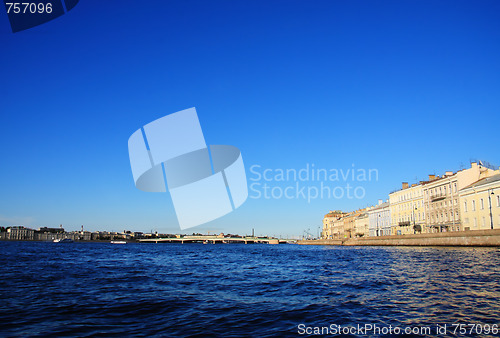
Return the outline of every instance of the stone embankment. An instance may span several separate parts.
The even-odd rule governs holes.
[[[307,245],[332,245],[355,246],[473,246],[500,247],[500,229],[494,229],[492,230],[481,230],[471,231],[449,232],[422,234],[400,235],[360,238],[338,239],[304,240],[298,241],[298,244]]]

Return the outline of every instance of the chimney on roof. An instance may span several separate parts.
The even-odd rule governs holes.
[[[436,175],[432,174],[427,175],[429,176],[429,181],[432,181],[436,179]]]
[[[445,176],[452,176],[453,174],[453,172],[451,171],[446,171],[445,174]]]
[[[408,182],[402,182],[402,189],[407,189],[409,186]]]
[[[416,182],[415,184],[412,184],[411,187],[413,187],[417,186]]]
[[[381,199],[378,200],[378,205],[381,205],[383,202],[383,200]]]

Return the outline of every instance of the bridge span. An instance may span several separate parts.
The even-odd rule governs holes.
[[[187,236],[171,238],[158,238],[140,239],[139,242],[150,243],[203,243],[207,244],[224,243],[242,243],[246,244],[255,243],[276,244],[295,243],[295,240],[282,239],[262,237],[253,237],[249,236],[243,237],[225,237],[217,236],[203,235],[201,236]]]

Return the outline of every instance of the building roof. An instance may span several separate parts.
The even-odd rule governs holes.
[[[481,186],[496,182],[500,181],[500,174],[499,174],[483,178],[467,186],[460,190],[463,190],[471,188],[481,187]]]
[[[385,202],[381,204],[373,207],[373,208],[368,211],[369,212],[375,211],[379,209],[383,209],[384,208],[389,207],[390,203],[389,202]]]

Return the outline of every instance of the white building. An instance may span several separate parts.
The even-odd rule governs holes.
[[[380,236],[384,236],[391,235],[391,225],[390,206],[389,202],[382,202],[382,200],[379,200],[379,204],[368,211],[369,225],[369,237]]]

